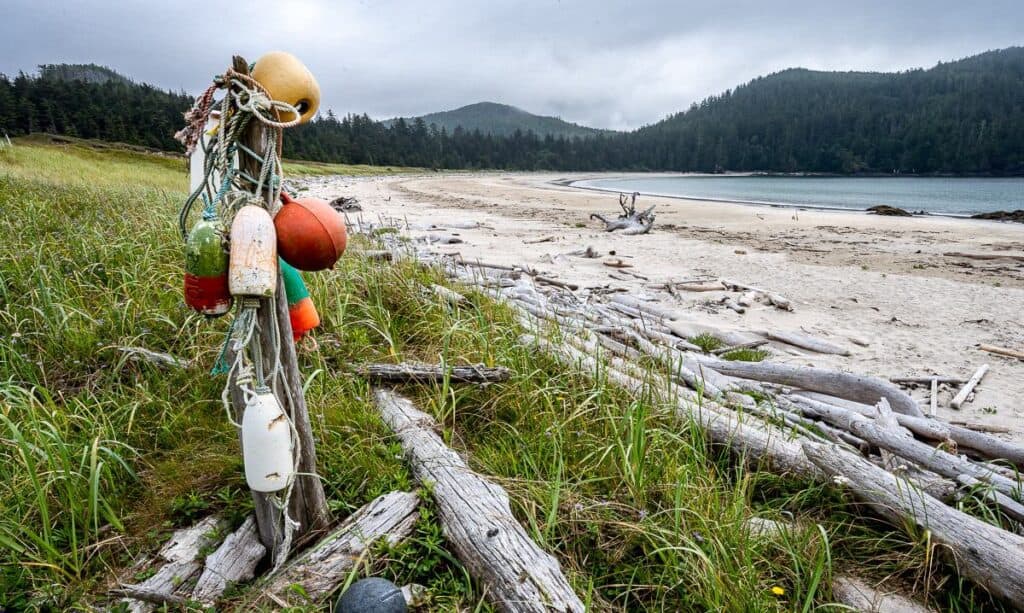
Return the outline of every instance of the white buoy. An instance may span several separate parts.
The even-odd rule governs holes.
[[[235,296],[270,297],[274,295],[277,286],[278,274],[277,241],[273,221],[266,209],[252,205],[245,205],[235,214],[230,233],[229,286],[230,293]]]
[[[254,491],[270,493],[284,489],[289,485],[293,477],[293,449],[290,424],[287,417],[273,393],[268,390],[260,390],[246,405],[242,421],[242,437],[243,455],[246,479],[249,488]]]

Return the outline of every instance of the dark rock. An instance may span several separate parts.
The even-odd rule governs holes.
[[[866,210],[873,214],[885,216],[912,216],[911,213],[903,209],[886,205],[878,205],[876,206],[870,207]]]
[[[338,600],[335,609],[338,613],[406,613],[407,609],[405,599],[400,588],[386,579],[375,577],[370,577],[358,581],[351,585],[341,596]]]
[[[997,211],[972,215],[971,218],[976,219],[997,220],[1024,223],[1024,209],[1020,209],[1013,211]]]

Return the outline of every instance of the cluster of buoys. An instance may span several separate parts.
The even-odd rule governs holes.
[[[237,209],[229,220],[219,219],[215,207],[223,191],[213,198],[207,195],[203,218],[192,227],[186,238],[185,301],[193,310],[213,318],[229,313],[236,298],[240,306],[234,326],[254,326],[259,299],[276,296],[280,273],[289,308],[289,318],[295,342],[320,324],[320,319],[300,272],[331,269],[345,250],[347,237],[343,217],[324,200],[313,198],[294,199],[282,191],[281,204],[274,215],[265,207],[249,204]],[[276,396],[262,379],[262,371],[256,367],[255,387],[249,388],[241,425],[242,445],[247,485],[254,491],[271,493],[287,488],[294,476],[292,425]],[[261,57],[249,72],[272,100],[289,104],[298,114],[299,123],[306,123],[318,112],[320,89],[311,72],[295,57],[285,52],[272,52]],[[212,184],[220,185],[221,176],[230,171],[219,165],[211,172],[201,145],[191,159],[193,195]],[[217,128],[217,120],[211,112],[202,137],[224,138]],[[297,119],[291,111],[275,107],[278,121],[288,123]],[[230,152],[234,144],[210,141]],[[187,217],[187,205],[181,217]]]
[[[282,206],[272,220],[266,210],[256,206],[244,206],[236,213],[229,232],[215,219],[203,219],[194,226],[186,240],[185,300],[191,308],[212,318],[230,312],[234,296],[270,297],[275,293],[279,254],[288,299],[293,332],[296,340],[319,325],[320,319],[299,271],[317,271],[331,269],[346,248],[347,236],[342,216],[323,200],[309,197],[294,199],[282,191]],[[290,104],[299,112],[300,124],[309,121],[319,109],[320,87],[310,71],[294,56],[286,52],[276,51],[264,55],[254,64],[251,74],[263,87],[272,99]],[[288,111],[282,111],[280,119],[287,122],[295,118]]]

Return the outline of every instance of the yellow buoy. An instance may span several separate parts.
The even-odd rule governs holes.
[[[302,62],[292,54],[281,51],[274,51],[266,54],[259,58],[252,69],[251,76],[264,86],[272,99],[290,104],[296,108],[300,116],[300,123],[306,123],[316,114],[320,101],[320,88],[314,76]],[[294,120],[294,114],[287,112],[280,112],[280,119],[285,122]]]

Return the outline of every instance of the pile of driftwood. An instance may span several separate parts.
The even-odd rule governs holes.
[[[1024,447],[991,435],[982,427],[952,424],[926,415],[913,397],[892,382],[872,376],[781,363],[730,361],[703,351],[693,343],[694,337],[708,333],[726,345],[726,352],[769,342],[782,351],[794,348],[816,352],[846,354],[849,350],[828,340],[801,333],[780,331],[732,331],[697,323],[656,302],[625,293],[577,295],[572,284],[548,280],[530,269],[465,261],[425,252],[410,254],[423,263],[442,266],[448,275],[516,308],[527,331],[520,341],[545,351],[569,367],[597,372],[627,388],[657,393],[677,413],[705,431],[713,442],[730,448],[739,457],[759,468],[840,485],[899,527],[927,529],[964,576],[1016,607],[1024,601],[1024,539],[1021,470],[1024,466]],[[967,496],[988,507],[987,522],[959,509]],[[793,308],[787,299],[767,299],[780,308]],[[411,256],[395,241],[395,258]],[[719,286],[745,287],[725,280]]]

